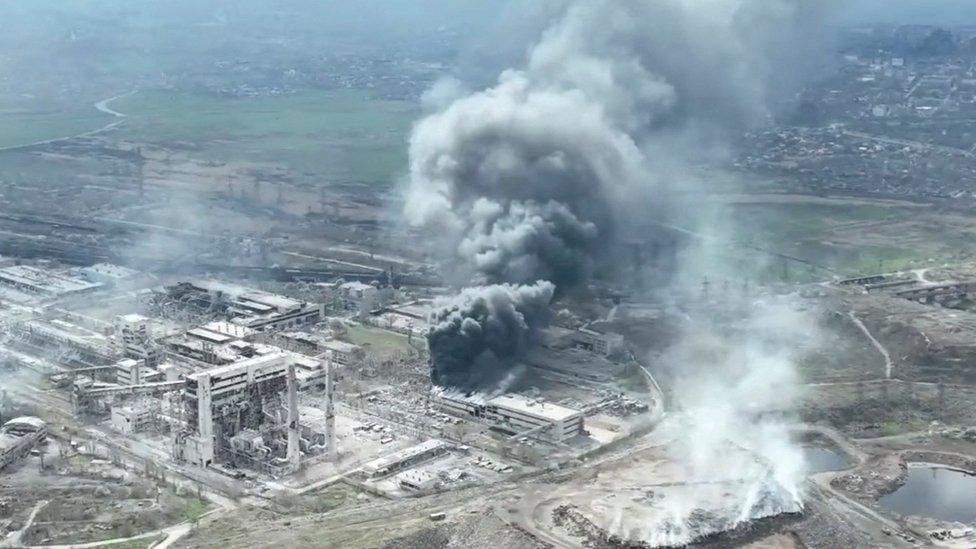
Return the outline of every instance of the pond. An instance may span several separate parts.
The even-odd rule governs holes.
[[[818,447],[808,446],[803,448],[804,457],[808,474],[813,474],[847,469],[850,465],[847,459],[842,455],[832,450]]]
[[[924,466],[910,466],[906,484],[894,492],[880,499],[881,506],[904,516],[912,515],[932,518],[940,520],[972,524],[976,523],[976,476],[942,467]]]

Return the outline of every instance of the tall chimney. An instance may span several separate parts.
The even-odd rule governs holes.
[[[334,460],[336,457],[335,414],[334,409],[334,375],[332,351],[327,351],[324,367],[325,367],[325,392],[326,438],[326,447],[325,451],[328,460]]]
[[[289,362],[287,372],[287,389],[288,411],[288,435],[287,458],[288,461],[295,471],[299,470],[301,453],[300,448],[299,415],[297,397],[297,383],[294,363]]]

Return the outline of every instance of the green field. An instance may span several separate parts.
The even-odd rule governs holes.
[[[359,325],[349,325],[343,338],[351,343],[365,347],[381,354],[393,352],[408,353],[412,348],[406,335],[377,328]],[[413,342],[414,347],[423,345],[422,338],[414,337]]]
[[[367,92],[343,90],[339,91],[307,91],[286,95],[237,98],[216,95],[155,91],[144,91],[112,102],[111,108],[130,116],[118,134],[124,138],[163,145],[181,143],[199,148],[209,157],[223,161],[250,160],[281,163],[294,172],[330,183],[389,184],[404,172],[407,164],[407,139],[412,124],[420,112],[414,103],[373,99]]]
[[[115,117],[98,111],[93,106],[89,109],[38,111],[10,110],[0,112],[0,148],[23,146],[36,142],[72,136],[100,128],[113,121]]]
[[[943,258],[955,244],[952,235],[944,232],[934,225],[928,228],[918,228],[912,233],[897,232],[900,224],[934,215],[924,209],[883,205],[846,204],[840,198],[834,204],[758,204],[736,205],[731,209],[738,228],[739,243],[760,247],[800,258],[831,269],[846,277],[922,267],[930,258]],[[827,273],[794,263],[784,268],[783,261],[770,257],[765,260],[760,278],[766,281],[781,280],[800,282],[823,279]]]

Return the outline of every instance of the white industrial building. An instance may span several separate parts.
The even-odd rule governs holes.
[[[328,359],[322,361],[279,351],[196,372],[186,376],[182,398],[185,427],[175,435],[174,455],[178,460],[201,466],[206,466],[225,461],[259,469],[275,475],[293,472],[299,468],[302,448],[308,451],[323,451],[333,456],[335,444],[333,397],[334,391]],[[297,392],[302,383],[324,385],[326,398],[326,432],[324,440],[319,440],[322,435],[300,426]]]
[[[115,364],[115,371],[116,383],[120,385],[138,385],[143,383],[144,364],[141,360],[131,359],[123,359]]]
[[[609,332],[605,332],[591,328],[584,327],[573,332],[572,340],[575,347],[587,350],[603,356],[608,356],[624,348],[624,340],[623,335]]]
[[[363,473],[369,478],[380,478],[390,476],[445,454],[449,451],[450,445],[440,439],[432,439],[411,447],[403,449],[365,464],[362,468]]]
[[[0,268],[0,285],[13,290],[24,298],[57,298],[93,292],[103,287],[102,283],[90,281],[68,274],[26,265],[14,265]]]
[[[110,421],[113,428],[121,433],[129,435],[146,430],[150,426],[153,421],[153,413],[148,406],[141,403],[134,403],[117,406],[113,406],[111,409]]]
[[[130,288],[150,282],[151,278],[139,271],[122,266],[106,263],[100,263],[83,268],[78,271],[85,279],[111,287],[124,288]]]
[[[451,414],[485,423],[496,429],[512,435],[522,435],[563,444],[584,432],[584,415],[581,411],[515,394],[502,395],[485,400],[477,397],[469,397],[459,394],[454,394],[435,389],[431,401],[436,407]]]
[[[323,351],[332,353],[333,360],[337,365],[346,366],[356,364],[364,359],[365,353],[362,347],[351,343],[337,340],[331,340],[324,343],[322,347]]]

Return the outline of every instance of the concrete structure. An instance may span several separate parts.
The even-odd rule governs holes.
[[[144,364],[142,361],[134,359],[124,359],[115,364],[115,371],[116,383],[120,385],[138,385],[143,383],[143,375]]]
[[[345,310],[370,310],[376,307],[379,302],[379,291],[377,287],[357,281],[343,283],[337,287],[342,303]]]
[[[116,341],[120,346],[124,355],[129,358],[143,361],[148,365],[153,366],[159,363],[162,357],[162,350],[154,343],[149,319],[141,315],[135,314],[116,316],[115,323],[115,333]]]
[[[148,426],[153,423],[152,411],[146,406],[139,404],[128,404],[124,405],[111,407],[110,421],[113,428],[121,433],[129,435],[147,430]]]
[[[122,266],[106,263],[99,263],[88,267],[83,268],[78,271],[86,280],[111,287],[126,288],[130,288],[140,284],[146,284],[152,279],[139,271]]]
[[[572,340],[574,345],[578,348],[587,350],[603,356],[608,356],[623,348],[624,344],[624,339],[622,335],[608,332],[604,332],[590,328],[584,327],[573,332]]]
[[[485,423],[496,429],[511,435],[529,436],[557,443],[564,443],[584,432],[584,415],[581,411],[515,394],[501,395],[487,400],[435,390],[431,402],[438,408],[451,414]]]
[[[436,439],[432,439],[419,444],[396,452],[369,462],[362,467],[363,473],[369,478],[381,478],[396,474],[407,469],[445,454],[451,448],[446,442]]]
[[[183,394],[186,428],[177,435],[174,444],[175,458],[203,467],[222,460],[231,460],[262,468],[274,474],[294,471],[297,466],[298,446],[297,387],[294,375],[294,365],[287,354],[279,352],[201,371],[187,376]],[[247,430],[258,431],[263,428],[261,453],[256,455],[241,454],[230,440]],[[288,418],[279,418],[283,403],[287,411]],[[276,437],[284,434],[285,442]]]
[[[66,274],[25,265],[16,265],[0,268],[0,285],[8,286],[26,294],[49,298],[55,298],[92,292],[104,286],[97,282],[92,282]]]
[[[78,355],[79,360],[94,365],[114,364],[120,357],[120,351],[111,341],[102,334],[78,325],[59,319],[43,320],[37,319],[27,321],[21,325],[13,327],[35,344],[51,346],[73,351]]]
[[[929,304],[950,298],[961,299],[976,294],[976,281],[967,281],[963,282],[954,282],[901,291],[895,293],[898,297]]]
[[[19,417],[6,422],[0,429],[0,470],[25,456],[32,448],[45,439],[48,430],[45,422],[35,417]]]
[[[302,331],[283,331],[272,334],[271,342],[284,348],[311,356],[316,356],[321,354],[327,350],[326,345],[331,339],[323,333],[314,333]]]
[[[325,304],[310,304],[286,297],[234,284],[211,280],[191,280],[167,288],[168,295],[182,303],[192,304],[206,310],[222,310],[231,316],[230,322],[255,330],[264,330],[271,331],[293,329],[323,321],[325,317]]]
[[[340,366],[347,366],[356,364],[362,361],[365,355],[363,348],[357,345],[346,342],[336,340],[332,340],[324,343],[322,347],[325,352],[330,353],[333,362]]]
[[[437,488],[439,484],[439,478],[433,472],[422,470],[411,470],[399,474],[396,478],[398,485],[411,491],[426,492]]]
[[[328,460],[333,460],[336,458],[336,435],[335,431],[334,386],[335,377],[333,357],[331,353],[327,353],[323,366],[325,370],[325,394],[326,398],[325,407],[325,419],[326,429],[325,452]]]
[[[288,429],[287,450],[286,459],[290,467],[297,471],[300,466],[301,453],[299,419],[297,388],[298,384],[295,374],[295,364],[289,363],[287,367],[287,381]]]

